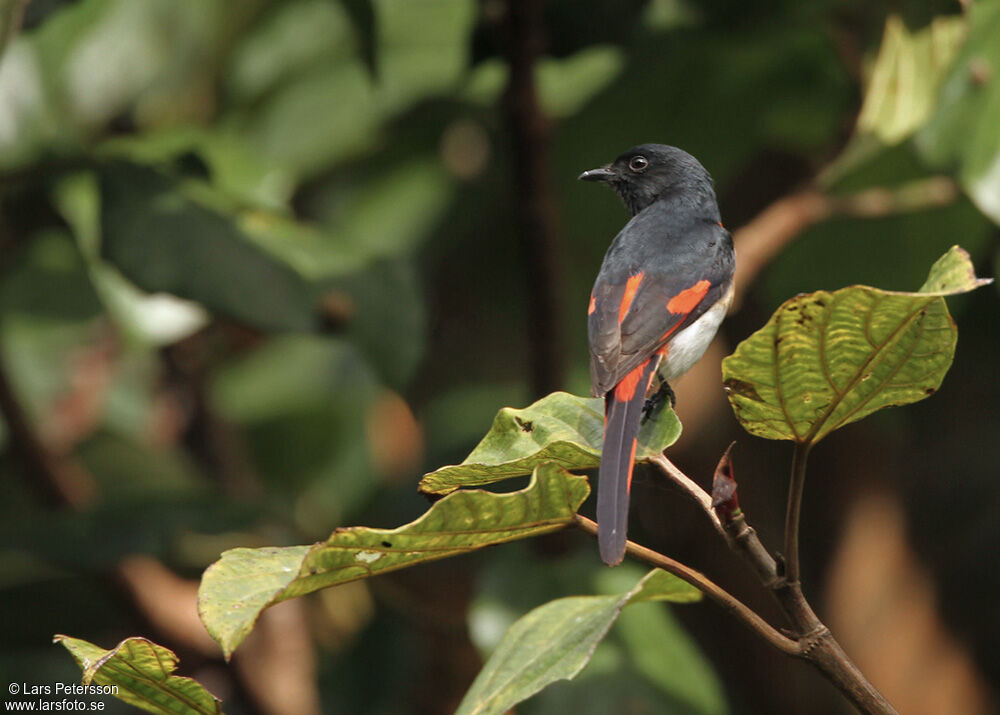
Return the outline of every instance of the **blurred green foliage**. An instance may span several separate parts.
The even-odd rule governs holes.
[[[501,107],[508,74],[497,19],[504,3],[443,0],[31,0],[18,35],[10,30],[17,0],[0,0],[0,364],[9,390],[48,450],[82,468],[87,478],[78,503],[53,505],[9,423],[0,430],[0,681],[75,681],[80,674],[50,636],[62,631],[108,647],[130,635],[149,635],[197,666],[180,645],[162,640],[114,578],[121,557],[148,553],[190,580],[229,547],[306,543],[345,525],[397,526],[426,510],[415,488],[421,473],[463,460],[504,404],[529,404],[525,282],[511,182],[514,146]],[[900,2],[891,21],[881,5],[850,0],[735,2],[550,0],[541,8],[546,42],[536,72],[540,103],[551,124],[553,200],[560,219],[569,392],[587,394],[584,306],[600,257],[625,217],[614,196],[576,187],[575,176],[641,141],[668,141],[697,155],[716,179],[726,223],[736,229],[774,199],[827,171],[824,188],[838,194],[902,185],[941,171],[954,175],[967,193],[950,205],[871,218],[837,217],[809,228],[766,268],[725,330],[733,343],[756,329],[779,303],[795,293],[862,283],[902,290],[919,284],[928,265],[954,243],[965,245],[983,276],[996,264],[1000,153],[997,0],[977,0],[965,16],[953,2]],[[372,582],[376,608],[339,631],[328,626],[340,611],[323,600],[310,612],[319,655],[316,681],[325,712],[437,712],[456,705],[478,667],[475,653],[442,646],[427,624],[447,611],[464,634],[465,611],[526,571],[538,575],[537,589],[507,600],[520,614],[556,597],[594,592],[597,558],[560,558],[508,545],[424,573],[448,586],[445,595],[388,575]],[[996,426],[996,294],[990,288],[953,306],[968,348],[959,347],[951,403],[943,393],[903,423],[878,422],[869,434],[893,444],[939,435],[942,451],[970,455],[946,485],[918,467],[896,482],[947,491],[949,512],[929,519],[964,534],[960,517],[996,497],[996,485],[978,479],[998,462],[997,447],[968,441]],[[642,634],[680,629],[658,606],[642,605],[622,616],[639,621],[602,645],[578,682],[545,690],[524,712],[602,712],[623,701],[635,712],[689,713],[668,673],[657,671]],[[855,124],[890,21],[898,38],[921,37],[932,21],[969,24],[946,69],[918,76],[923,121],[894,122],[891,132]],[[725,652],[709,655],[726,676],[707,702],[729,700],[736,712],[774,712],[782,706],[754,692]],[[970,537],[967,560],[929,552],[932,563],[968,565],[948,582],[985,584],[969,575],[998,542],[986,527]],[[226,712],[253,712],[252,696],[229,674]],[[986,648],[959,615],[956,622],[977,653]],[[943,597],[960,614],[968,590]],[[972,505],[957,485],[978,484]],[[996,618],[977,632],[1000,633]]]

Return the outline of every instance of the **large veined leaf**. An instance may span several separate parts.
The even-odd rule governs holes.
[[[625,606],[631,603],[656,600],[691,602],[701,598],[701,593],[692,586],[661,570],[655,568],[625,594],[602,596],[581,596],[558,599],[532,610],[511,626],[474,682],[459,707],[457,715],[483,715],[503,713],[555,681],[573,678],[583,669]]]
[[[884,407],[902,405],[923,399],[937,391],[952,361],[958,333],[942,296],[970,291],[991,280],[976,279],[967,252],[955,246],[934,264],[923,287],[916,293],[891,292],[865,286],[853,286],[833,292],[822,291],[798,296],[784,303],[763,328],[741,343],[733,354],[723,361],[723,379],[731,405],[743,427],[756,436],[812,444],[843,425],[860,419]]]
[[[917,145],[926,161],[946,170],[957,169],[959,181],[980,210],[1000,224],[1000,130],[1000,57],[1000,0],[979,0],[969,6],[969,35],[941,88],[935,113],[917,136]]]
[[[270,605],[323,588],[434,560],[454,556],[487,546],[551,532],[567,526],[590,491],[586,479],[568,473],[552,463],[538,466],[528,487],[515,493],[499,494],[475,490],[457,492],[436,503],[418,520],[392,530],[360,527],[337,529],[327,541],[310,546],[256,549],[238,548],[228,551],[204,573],[199,592],[199,611],[202,621],[228,657],[250,631],[261,611]]]
[[[446,494],[461,487],[478,486],[509,478],[528,474],[538,465],[545,462],[554,462],[567,469],[584,469],[598,467],[600,460],[604,420],[603,401],[599,398],[586,398],[556,391],[523,409],[503,408],[497,415],[489,432],[461,464],[443,467],[424,476],[420,483],[420,491],[433,494]],[[641,426],[636,456],[639,461],[647,460],[675,442],[680,435],[681,426],[672,410],[665,406],[656,416]]]
[[[144,638],[136,637],[126,639],[109,651],[89,642],[63,635],[56,635],[54,641],[63,645],[71,654],[83,671],[83,685],[109,689],[96,694],[109,694],[144,711],[168,715],[221,715],[221,702],[196,681],[190,678],[172,675],[179,660],[173,652]]]

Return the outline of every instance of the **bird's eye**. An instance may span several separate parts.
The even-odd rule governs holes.
[[[629,163],[629,168],[634,172],[643,172],[648,166],[648,160],[643,156],[639,155],[632,158]]]

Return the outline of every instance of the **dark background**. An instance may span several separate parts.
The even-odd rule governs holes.
[[[895,290],[916,290],[932,262],[956,242],[968,249],[980,275],[996,273],[998,228],[963,192],[973,186],[1000,196],[1000,183],[969,184],[968,155],[996,167],[1000,116],[952,137],[952,153],[930,150],[928,136],[869,142],[855,124],[890,14],[918,33],[964,12],[958,3],[584,1],[418,0],[32,0],[0,66],[0,681],[75,682],[80,672],[50,637],[61,632],[105,646],[141,634],[178,652],[182,673],[200,679],[232,713],[435,713],[452,711],[507,623],[552,598],[625,587],[642,572],[603,569],[591,538],[568,532],[344,586],[270,610],[228,667],[195,617],[199,573],[227,547],[309,543],[344,525],[399,526],[426,510],[415,484],[423,472],[464,459],[502,405],[522,405],[554,389],[588,393],[585,306],[605,248],[627,217],[613,193],[574,179],[638,142],[670,142],[696,155],[714,176],[725,223],[736,234],[740,300],[705,360],[676,386],[684,434],[669,456],[703,485],[732,439],[742,506],[768,546],[780,544],[790,447],[743,434],[723,398],[718,362],[794,293],[862,283]],[[830,436],[812,454],[802,528],[805,591],[849,653],[902,713],[994,712],[1000,620],[993,605],[1000,547],[998,299],[991,286],[948,301],[960,331],[956,360],[938,395],[911,407],[888,410]],[[619,624],[576,682],[557,685],[517,709],[526,713],[842,713],[850,708],[809,666],[776,653],[713,605],[641,606]],[[693,507],[652,472],[636,475],[631,537],[705,571],[779,625],[779,613]],[[976,86],[996,100],[999,69],[987,51]],[[936,85],[927,65],[917,64],[914,83]]]

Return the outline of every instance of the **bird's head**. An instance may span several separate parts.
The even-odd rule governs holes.
[[[644,144],[632,148],[623,153],[611,163],[599,168],[583,172],[578,178],[582,180],[605,182],[615,189],[632,215],[637,214],[659,198],[677,192],[691,191],[701,194],[707,190],[714,197],[711,179],[704,167],[691,155],[676,147],[659,144]]]

